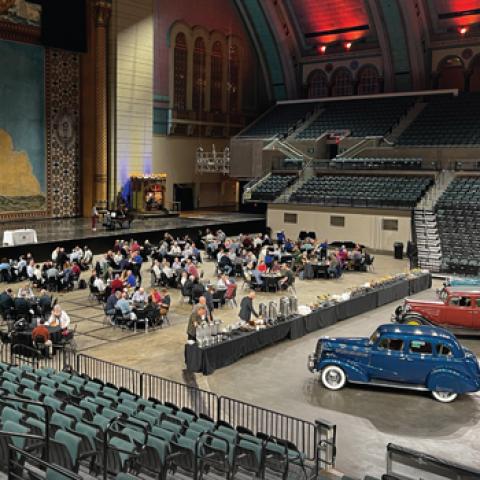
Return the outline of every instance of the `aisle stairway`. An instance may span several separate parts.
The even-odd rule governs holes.
[[[419,267],[428,269],[433,272],[439,272],[442,261],[442,253],[441,244],[434,207],[436,203],[442,194],[455,177],[454,172],[448,171],[442,171],[437,177],[435,183],[422,199],[414,210],[414,226],[418,253]]]

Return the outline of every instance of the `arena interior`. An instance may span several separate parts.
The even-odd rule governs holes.
[[[480,479],[480,368],[476,356],[480,349],[480,0],[0,0],[0,282],[0,479],[211,480],[215,479],[398,480]]]

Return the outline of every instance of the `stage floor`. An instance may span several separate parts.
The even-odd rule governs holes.
[[[264,220],[266,216],[230,212],[207,210],[200,210],[192,212],[185,212],[178,217],[166,218],[159,218],[133,219],[130,229],[118,229],[114,231],[108,230],[100,224],[97,225],[97,231],[93,232],[91,228],[91,220],[87,218],[28,220],[0,223],[0,238],[3,238],[3,231],[27,228],[36,230],[38,243],[57,242],[74,239],[80,241],[94,237],[109,237],[121,235],[133,235],[139,233],[165,231],[179,229],[202,228],[209,225],[230,224],[253,221]]]
[[[203,231],[207,228],[214,230],[221,228],[229,235],[235,235],[242,232],[264,232],[266,227],[265,215],[261,215],[209,210],[201,210],[192,212],[184,212],[179,217],[163,218],[134,219],[129,229],[108,230],[99,223],[95,232],[91,228],[91,219],[86,218],[37,220],[29,220],[14,222],[5,222],[0,224],[0,241],[3,241],[3,231],[26,228],[33,229],[37,232],[38,243],[25,245],[7,246],[0,247],[0,258],[14,259],[27,252],[31,252],[36,261],[44,261],[49,258],[53,249],[60,245],[69,251],[77,245],[82,247],[88,245],[95,254],[106,251],[111,247],[116,239],[129,239],[134,238],[141,242],[147,239],[153,243],[158,243],[166,231],[175,237],[187,234],[195,238],[199,229]]]

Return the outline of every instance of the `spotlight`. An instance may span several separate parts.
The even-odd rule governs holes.
[[[318,49],[320,53],[324,54],[325,52],[326,54],[327,46],[325,45],[321,45]]]
[[[347,42],[344,44],[344,48],[347,50],[350,50],[352,46],[352,42]]]
[[[468,28],[464,26],[463,26],[459,28],[459,32],[461,35],[465,35],[468,32]]]

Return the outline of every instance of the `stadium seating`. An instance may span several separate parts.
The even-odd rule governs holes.
[[[234,428],[223,420],[216,421],[202,414],[151,398],[145,399],[133,394],[125,389],[77,374],[45,368],[34,369],[28,365],[17,367],[0,362],[0,430],[11,433],[10,441],[20,448],[29,447],[30,454],[35,447],[39,456],[45,446],[37,442],[36,446],[14,435],[28,433],[43,438],[46,434],[46,409],[50,409],[49,444],[51,463],[71,471],[96,476],[101,475],[105,467],[109,474],[121,479],[130,479],[129,473],[144,478],[166,478],[167,470],[181,473],[191,478],[197,468],[210,471],[231,479],[234,472],[262,477],[266,474],[283,479],[291,473],[303,478],[305,455],[291,442],[240,427]],[[7,451],[0,453],[0,472],[7,469]],[[5,393],[15,395],[14,399],[4,397]],[[28,405],[29,401],[40,402]]]
[[[312,124],[298,134],[297,138],[302,139],[314,139],[329,131],[350,130],[352,137],[379,136],[384,136],[399,120],[408,110],[410,106],[414,103],[414,97],[392,97],[390,98],[380,98],[364,100],[356,100],[332,102],[326,102],[321,106],[326,109]]]
[[[437,223],[442,249],[442,271],[453,272],[478,275],[480,266],[480,177],[465,177],[461,176],[452,181],[440,198],[436,206],[436,213]]]
[[[433,178],[426,176],[421,177],[363,176],[339,176],[320,176],[311,178],[300,187],[290,198],[290,202],[312,203],[330,206],[367,207],[382,208],[386,207],[407,208],[413,208],[433,182]]]
[[[428,104],[415,120],[403,133],[399,138],[398,144],[402,145],[421,146],[448,145],[480,145],[480,119],[477,113],[480,108],[480,93],[463,93],[457,97],[452,95],[440,95],[426,98]]]
[[[251,126],[239,136],[243,137],[270,138],[277,135],[285,135],[304,121],[313,111],[315,107],[315,103],[307,102],[309,103],[289,104],[283,104],[277,105],[267,114]]]
[[[355,169],[372,170],[387,170],[385,169],[394,170],[416,170],[422,168],[423,159],[409,158],[370,158],[337,158],[331,161],[329,165],[335,168],[343,170]]]
[[[295,175],[274,175],[272,174],[252,189],[251,196],[251,200],[260,200],[269,201],[273,200],[282,192],[295,181],[296,178],[299,178]]]

